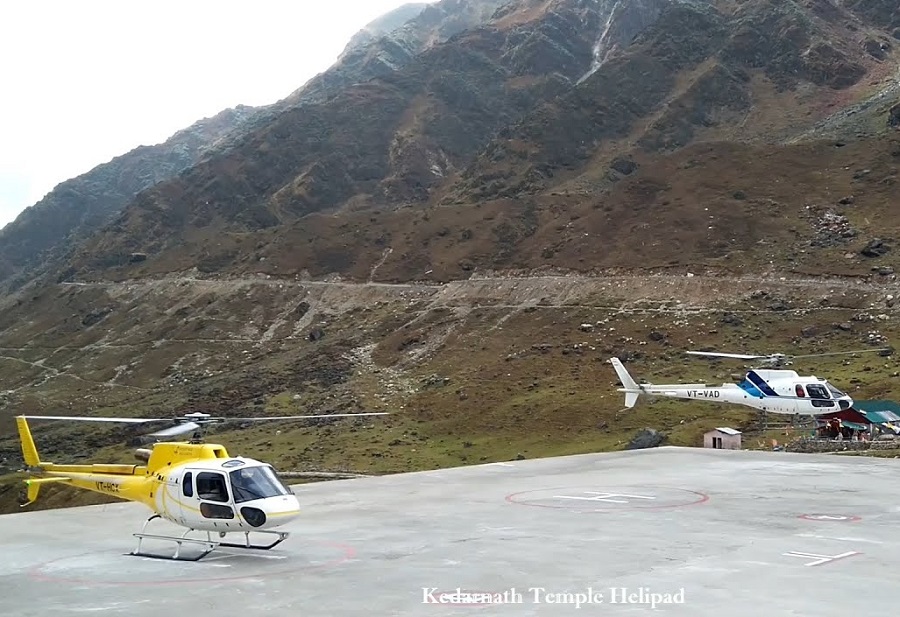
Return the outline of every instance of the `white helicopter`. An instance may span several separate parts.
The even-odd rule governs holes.
[[[203,413],[192,413],[169,419],[118,418],[67,416],[16,416],[24,459],[31,477],[25,481],[27,488],[27,505],[36,501],[41,486],[48,483],[59,483],[145,504],[153,513],[136,536],[138,545],[132,555],[187,561],[200,560],[218,547],[268,550],[285,540],[289,533],[277,529],[300,515],[300,505],[296,496],[279,479],[271,465],[254,459],[231,456],[221,444],[201,443],[200,432],[203,426],[213,423],[236,422],[243,423],[282,420],[322,419],[390,415],[384,412],[250,418],[222,418]],[[175,423],[148,436],[155,439],[193,433],[190,442],[154,442],[151,449],[141,448],[134,455],[145,465],[125,464],[56,464],[41,460],[28,424],[29,419],[125,423]],[[149,523],[155,519],[163,519],[187,529],[180,537],[145,533]],[[143,552],[142,545],[144,539],[176,542],[177,547],[172,557]],[[251,544],[250,532],[276,537],[270,544]],[[180,556],[183,543],[200,547],[200,553],[190,558]],[[243,543],[229,543],[222,539],[233,532],[244,535]],[[192,532],[205,532],[205,539],[187,537]]]
[[[703,383],[687,384],[638,384],[631,376],[618,358],[610,358],[611,362],[623,386],[617,390],[625,393],[625,407],[633,408],[641,394],[713,402],[729,403],[747,406],[769,413],[817,415],[853,408],[853,401],[850,396],[831,385],[827,380],[812,376],[801,376],[796,371],[781,369],[750,369],[740,383],[724,383],[718,386]],[[691,355],[751,360],[756,359],[780,366],[790,357],[795,358],[815,357],[819,356],[891,351],[887,349],[867,349],[858,351],[838,352],[800,356],[788,356],[784,354],[753,355],[695,351],[685,352]]]

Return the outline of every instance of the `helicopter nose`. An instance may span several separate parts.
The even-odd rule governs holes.
[[[260,528],[278,527],[298,517],[300,513],[299,502],[294,495],[287,496],[274,497],[258,501],[251,506],[244,506],[240,511],[245,521],[253,527]]]

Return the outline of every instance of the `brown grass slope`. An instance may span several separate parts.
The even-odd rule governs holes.
[[[704,430],[724,423],[748,430],[747,446],[767,446],[769,437],[753,431],[754,416],[741,408],[654,401],[624,413],[608,357],[624,357],[637,377],[658,382],[730,381],[746,365],[685,359],[684,349],[711,347],[730,351],[808,353],[874,348],[897,338],[895,309],[886,296],[900,293],[897,281],[884,276],[874,281],[772,277],[710,277],[706,276],[508,277],[433,285],[382,286],[300,283],[261,278],[200,281],[180,279],[54,287],[13,309],[0,334],[0,364],[4,372],[4,391],[0,401],[0,466],[14,473],[22,464],[11,416],[21,413],[86,414],[157,417],[199,410],[231,416],[362,410],[391,411],[384,419],[249,427],[209,435],[236,453],[265,459],[285,470],[339,470],[385,473],[531,457],[622,449],[635,432],[647,425],[668,433],[672,444],[697,445]],[[128,427],[34,422],[34,430],[43,458],[57,462],[130,460],[135,431]],[[861,354],[818,358],[796,365],[798,371],[825,376],[859,398],[896,398],[897,358]],[[80,319],[67,333],[46,331],[72,314],[89,315],[97,306],[110,309],[99,321]],[[47,505],[84,503],[85,495],[62,489]],[[4,490],[3,510],[12,511],[20,487]]]
[[[697,144],[672,154],[634,157],[638,170],[617,180],[606,195],[550,194],[424,209],[349,213],[337,216],[312,215],[297,223],[266,231],[198,236],[194,242],[141,264],[132,264],[103,271],[103,278],[124,279],[199,268],[202,277],[217,269],[208,256],[223,251],[235,256],[228,269],[235,274],[261,273],[279,277],[319,277],[337,273],[350,280],[404,281],[413,280],[448,281],[495,269],[548,268],[589,272],[606,269],[668,269],[749,273],[771,270],[790,270],[811,274],[870,275],[874,267],[898,267],[896,243],[900,230],[894,207],[900,155],[900,137],[885,137],[853,142],[820,142],[782,146],[756,146],[727,143]],[[888,248],[868,256],[862,251],[877,238]]]

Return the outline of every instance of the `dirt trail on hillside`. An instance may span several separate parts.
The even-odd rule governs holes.
[[[428,302],[428,308],[489,306],[496,308],[585,308],[668,312],[720,307],[745,300],[752,295],[792,297],[798,305],[784,310],[812,310],[847,309],[847,304],[839,301],[840,296],[867,297],[872,304],[900,293],[900,283],[892,277],[864,278],[807,278],[782,275],[763,276],[649,275],[617,275],[613,276],[490,274],[444,283],[418,282],[403,283],[293,280],[262,276],[231,278],[202,278],[179,276],[118,282],[62,283],[66,285],[100,287],[112,296],[129,296],[136,292],[169,293],[175,287],[190,287],[197,292],[234,293],[253,286],[272,286],[289,295],[294,289],[315,298],[318,304],[337,310],[399,300]]]

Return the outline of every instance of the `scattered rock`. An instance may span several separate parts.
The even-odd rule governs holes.
[[[296,318],[302,318],[309,310],[311,308],[309,303],[305,301],[301,301],[294,309],[294,314]]]
[[[82,325],[89,327],[103,320],[108,314],[112,312],[112,309],[108,308],[104,308],[102,309],[95,309],[88,313],[81,321]]]
[[[892,127],[900,127],[900,102],[892,107],[889,111],[888,124]]]
[[[886,42],[869,38],[864,42],[863,46],[866,53],[879,60],[884,60],[887,56],[891,46]]]
[[[147,258],[147,253],[131,253],[129,257],[129,263],[137,263],[145,261]]]
[[[639,167],[636,163],[630,160],[622,158],[617,158],[611,163],[610,168],[626,176],[631,174]]]
[[[583,331],[584,332],[592,332],[594,328],[594,325],[590,323],[583,323],[579,326],[579,330]]]
[[[860,250],[860,254],[867,257],[880,257],[887,253],[890,249],[881,239],[875,238],[868,242],[863,249]]]
[[[812,223],[816,231],[816,235],[810,243],[811,246],[818,247],[832,247],[847,242],[848,239],[854,237],[859,233],[851,226],[848,217],[827,211],[814,219]],[[854,197],[846,197],[841,199],[842,205],[847,199],[851,204]],[[817,214],[816,209],[810,208],[810,214]]]
[[[852,324],[848,322],[843,322],[839,323],[833,324],[833,327],[838,330],[845,331],[851,331],[852,329]]]
[[[663,444],[667,439],[667,435],[664,434],[651,428],[645,428],[637,433],[628,444],[626,449],[630,450],[637,449],[643,449],[657,447]]]
[[[737,327],[743,325],[743,321],[736,315],[732,313],[726,313],[721,317],[721,322],[725,324]]]
[[[886,276],[890,275],[894,273],[894,269],[889,266],[878,266],[872,268],[872,271],[882,276]]]
[[[855,201],[855,197],[852,195],[841,198],[838,203],[842,205],[852,205]]]
[[[440,387],[448,385],[451,381],[449,377],[442,377],[436,374],[432,374],[432,375],[423,379],[422,382],[424,386],[431,386]]]
[[[791,308],[788,302],[782,299],[777,299],[769,304],[768,308],[773,311],[786,311]]]
[[[814,326],[807,326],[801,329],[801,336],[809,338],[815,336],[817,333],[817,328]]]
[[[666,335],[658,331],[653,330],[647,335],[650,340],[658,342],[664,340],[666,337]]]
[[[317,341],[321,339],[325,336],[325,332],[322,328],[316,327],[311,330],[308,335],[308,340],[313,341]]]

